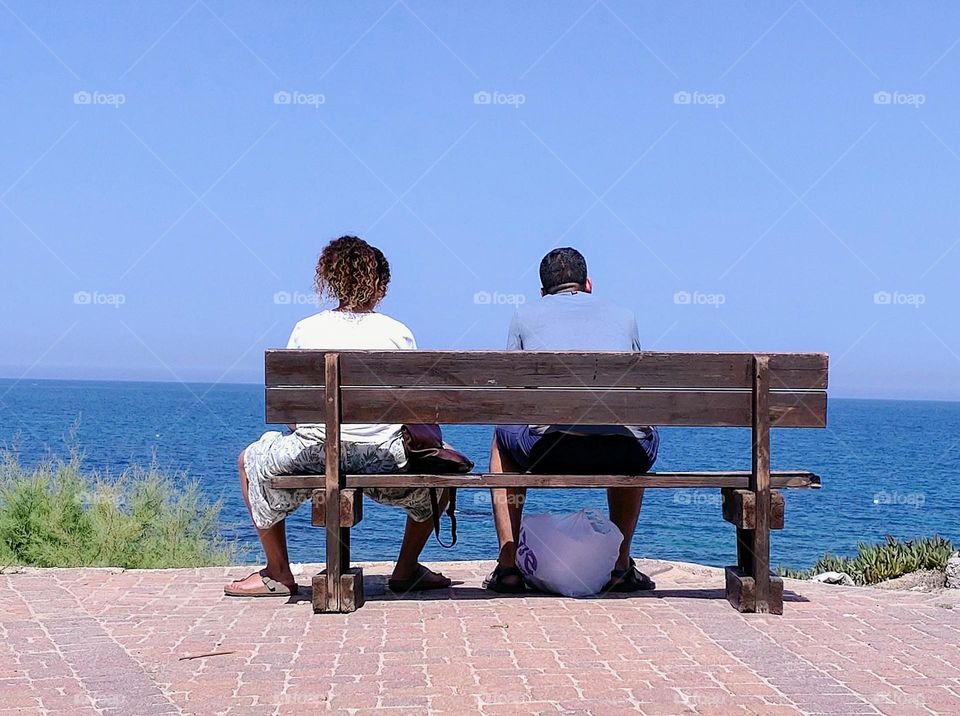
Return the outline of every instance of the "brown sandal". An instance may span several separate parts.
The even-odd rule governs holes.
[[[648,591],[656,589],[656,583],[647,575],[639,571],[635,561],[631,556],[627,570],[615,569],[611,571],[611,579],[600,593],[616,592],[621,593],[629,593],[641,591]]]
[[[232,583],[224,587],[224,595],[232,597],[289,597],[297,594],[299,587],[295,584],[290,587],[267,576],[264,569],[258,572],[252,573],[245,578]],[[263,585],[250,588],[236,588],[234,585],[247,580],[255,574],[259,574]]]
[[[450,587],[452,583],[450,579],[438,573],[434,572],[423,565],[419,565],[413,576],[404,580],[392,579],[388,580],[388,587],[393,593],[403,594],[420,591],[426,591],[442,589]],[[441,578],[433,582],[428,580],[429,577],[439,577]]]

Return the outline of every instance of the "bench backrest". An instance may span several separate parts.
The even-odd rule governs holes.
[[[266,417],[268,423],[324,423],[328,405],[338,406],[344,423],[405,423],[492,424],[496,423],[727,426],[750,427],[753,423],[754,387],[759,384],[768,394],[769,418],[772,427],[825,427],[828,355],[820,353],[645,353],[461,351],[357,351],[269,350],[265,357]],[[327,385],[336,390],[339,400],[327,401]],[[758,367],[762,362],[764,379],[757,384]]]

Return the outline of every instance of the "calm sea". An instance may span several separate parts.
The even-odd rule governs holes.
[[[807,567],[824,551],[843,554],[854,552],[858,541],[877,541],[890,534],[904,539],[937,533],[960,543],[960,497],[956,488],[960,471],[960,403],[833,399],[829,407],[829,427],[824,430],[774,430],[772,461],[774,469],[809,469],[823,476],[824,489],[787,491],[786,529],[772,536],[773,563]],[[235,464],[238,452],[265,431],[262,387],[254,385],[227,385],[76,381],[0,380],[0,446],[16,451],[24,464],[32,464],[51,454],[66,455],[71,444],[83,451],[86,467],[115,474],[132,465],[155,461],[160,468],[196,478],[210,498],[223,500],[222,523],[226,534],[250,547],[249,561],[260,560],[257,541],[238,488]],[[720,516],[719,490],[649,490],[633,546],[635,555],[722,565],[735,562],[734,532]],[[736,429],[663,428],[658,470],[750,469],[749,431]],[[494,558],[496,545],[487,492],[462,490],[459,502],[460,543],[448,551],[431,542],[424,555],[429,560]],[[355,560],[390,560],[395,556],[404,520],[401,511],[382,507],[367,500],[363,523],[353,533]],[[562,512],[606,504],[602,490],[542,490],[531,493],[527,510]],[[288,524],[292,561],[323,560],[323,532],[309,526],[309,507],[302,508]],[[489,427],[448,426],[444,435],[486,470],[491,433]]]

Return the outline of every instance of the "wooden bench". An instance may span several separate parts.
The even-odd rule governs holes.
[[[726,568],[726,596],[733,606],[743,612],[782,613],[783,581],[770,572],[769,530],[783,528],[784,506],[781,488],[819,488],[819,476],[803,471],[770,471],[770,428],[825,427],[828,358],[825,354],[525,352],[460,351],[350,351],[272,350],[265,353],[267,423],[321,423],[326,425],[326,474],[277,477],[273,485],[282,488],[314,488],[313,525],[326,528],[326,569],[313,579],[314,612],[352,612],[364,604],[362,569],[350,567],[350,529],[362,519],[362,488],[370,487],[426,486],[468,488],[515,487],[569,487],[720,488],[723,498],[723,518],[736,525],[737,565]],[[432,475],[404,474],[365,475],[343,474],[338,467],[342,423],[538,424],[597,424],[752,427],[752,470],[724,472],[657,472],[640,476],[614,475],[480,474]],[[662,452],[682,453],[683,445],[672,445],[667,437]]]

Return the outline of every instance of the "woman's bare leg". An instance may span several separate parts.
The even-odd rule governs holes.
[[[282,520],[273,526],[264,530],[257,528],[257,532],[266,557],[267,562],[264,571],[269,577],[289,587],[293,586],[296,581],[290,569],[285,530],[285,521]],[[243,453],[241,453],[238,462],[240,482],[242,494],[249,511],[248,482],[244,464]],[[259,573],[255,573],[244,579],[234,583],[234,587],[248,587],[255,588],[263,585]]]

